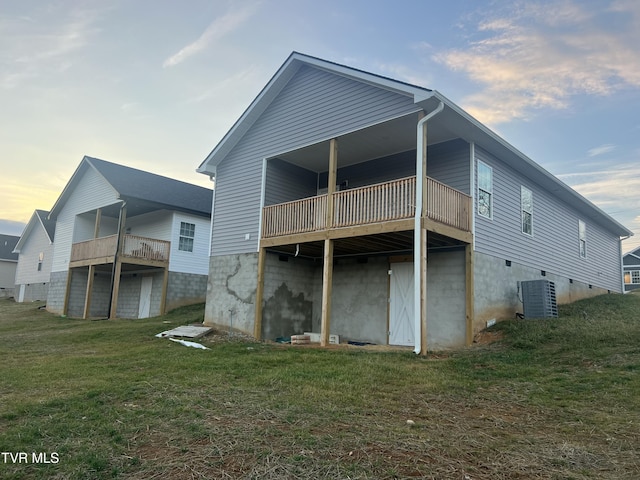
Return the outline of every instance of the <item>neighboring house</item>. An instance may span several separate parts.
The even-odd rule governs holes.
[[[0,298],[8,298],[14,296],[14,283],[16,271],[16,267],[18,262],[18,254],[12,253],[20,237],[11,235],[0,234]]]
[[[85,156],[48,215],[56,224],[54,250],[46,309],[52,312],[77,317],[142,318],[157,315],[181,305],[204,301],[207,285],[207,268],[212,200],[212,190],[146,172]]]
[[[330,332],[346,340],[414,346],[416,352],[467,345],[491,321],[512,317],[521,310],[518,282],[539,279],[554,281],[559,303],[597,294],[622,291],[620,238],[632,233],[436,91],[297,53],[292,54],[197,170],[216,179],[205,323],[232,326],[262,339],[311,331],[321,334],[321,343],[328,344]]]
[[[624,286],[625,293],[636,289],[640,289],[640,247],[637,248],[623,255]]]
[[[19,254],[15,278],[15,298],[17,302],[21,302],[41,300],[46,300],[48,291],[53,255],[53,244],[55,232],[55,222],[48,219],[49,211],[35,210],[15,247],[14,252]]]

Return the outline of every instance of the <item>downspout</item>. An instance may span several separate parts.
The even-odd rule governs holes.
[[[444,105],[441,100],[437,108],[418,121],[417,126],[416,181],[416,189],[414,225],[414,329],[415,344],[414,353],[420,354],[421,350],[421,283],[420,279],[421,275],[420,259],[421,249],[421,226],[422,214],[423,178],[426,172],[423,172],[422,159],[423,150],[426,146],[424,143],[423,129],[426,122],[444,109]],[[425,256],[426,254],[426,244],[425,246]]]

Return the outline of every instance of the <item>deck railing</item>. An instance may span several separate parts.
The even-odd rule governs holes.
[[[113,256],[115,253],[117,245],[117,235],[112,235],[110,236],[98,238],[72,244],[71,256],[70,260],[71,262],[102,258]]]
[[[327,194],[317,196],[270,206],[265,207],[263,211],[263,227],[262,234],[265,238],[277,236],[310,232],[325,229],[326,227],[327,203]]]
[[[416,182],[414,176],[393,181],[347,190],[334,193],[334,217],[332,227],[345,227],[382,222],[412,217],[415,213],[415,190]]]
[[[471,197],[447,185],[429,177],[427,177],[426,189],[427,205],[425,216],[431,219],[449,226],[465,231],[471,231]]]
[[[262,237],[266,238],[317,231],[329,228],[350,227],[409,218],[415,215],[416,180],[414,176],[388,182],[333,193],[334,205],[334,214],[328,226],[326,221],[327,211],[327,194],[265,207],[263,211]],[[443,224],[465,231],[470,231],[470,223],[471,197],[434,179],[427,177],[426,187],[427,205],[425,216]]]
[[[124,242],[122,252],[123,256],[146,260],[159,260],[168,263],[170,250],[170,242],[149,238],[130,235],[125,235],[123,240]],[[110,236],[98,238],[72,244],[71,258],[71,262],[99,259],[105,259],[105,261],[113,261],[108,259],[116,254],[118,235],[112,235]]]
[[[168,261],[170,252],[170,242],[166,241],[126,234],[124,237],[124,243],[122,251],[123,256],[133,257],[138,259]]]

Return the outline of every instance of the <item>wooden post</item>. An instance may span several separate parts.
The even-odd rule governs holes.
[[[333,255],[334,245],[333,240],[326,238],[324,244],[323,284],[322,297],[321,330],[321,346],[329,345],[331,311],[332,279],[333,271]],[[327,215],[326,220],[327,228],[331,228],[334,223],[334,197],[337,174],[338,141],[334,138],[330,142],[328,181]]]
[[[473,244],[466,244],[465,249],[465,266],[466,302],[466,346],[472,345],[473,339],[474,304],[474,255]]]
[[[68,315],[69,304],[70,292],[73,271],[71,268],[68,270],[68,274],[66,282],[66,287],[64,300],[63,311],[63,315],[66,316]]]
[[[84,306],[83,315],[82,319],[86,319],[90,317],[91,297],[93,285],[95,270],[95,265],[89,265],[88,269],[87,284],[86,289]]]
[[[422,127],[423,144],[421,155],[423,178],[415,181],[422,181],[422,199],[416,199],[416,202],[420,201],[422,206],[422,213],[420,237],[420,247],[421,251],[417,253],[420,263],[420,288],[421,296],[420,301],[421,331],[419,332],[421,340],[421,348],[420,355],[427,355],[427,259],[428,233],[423,219],[427,217],[428,200],[427,189],[428,185],[427,180],[427,122]],[[419,116],[419,120],[423,118],[425,114],[422,110]],[[419,233],[415,232],[416,236]]]
[[[324,243],[324,258],[323,271],[322,302],[321,325],[321,346],[327,346],[329,343],[330,330],[331,310],[332,281],[333,267],[333,240],[327,238]]]
[[[109,319],[113,319],[117,318],[117,307],[121,273],[122,264],[121,259],[121,254],[124,243],[124,236],[127,211],[126,204],[123,204],[120,210],[119,226],[116,250],[114,257],[114,267],[112,271],[112,280],[111,303],[109,314]]]
[[[261,340],[262,322],[262,306],[264,290],[264,275],[266,255],[266,248],[260,247],[258,252],[257,279],[257,283],[255,301],[254,333],[255,340]]]
[[[113,319],[117,318],[117,308],[119,289],[120,285],[121,267],[121,261],[117,257],[115,261],[114,278],[114,283],[112,292],[110,312],[109,319]]]
[[[335,209],[334,198],[335,189],[337,178],[337,166],[338,144],[337,139],[331,139],[330,146],[328,180],[327,212],[326,223],[327,228],[331,228],[334,223],[334,213]]]
[[[163,315],[167,313],[166,303],[167,297],[168,284],[169,272],[167,265],[164,269],[163,282],[162,289],[160,310],[160,314]]]
[[[101,208],[98,208],[96,212],[96,218],[94,230],[94,239],[99,238],[100,231],[101,215]]]

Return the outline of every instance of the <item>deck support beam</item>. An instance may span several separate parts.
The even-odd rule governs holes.
[[[334,241],[330,239],[326,239],[324,243],[323,281],[322,288],[322,302],[321,325],[321,346],[328,346],[330,335],[331,313],[332,279],[333,273],[333,259]]]
[[[331,312],[332,280],[333,276],[333,262],[334,240],[327,238],[324,242],[323,277],[322,295],[321,324],[321,346],[328,346],[330,334]],[[330,144],[327,197],[327,210],[326,225],[331,225],[334,217],[335,203],[335,198],[334,196],[337,178],[338,142],[335,138],[330,140]]]
[[[83,315],[82,319],[87,319],[90,317],[91,297],[95,272],[95,265],[89,265],[88,270],[87,282],[86,289],[84,306]]]
[[[168,288],[169,270],[167,265],[163,272],[163,281],[161,299],[160,310],[160,314],[163,315],[167,313],[167,294]]]
[[[111,302],[109,312],[109,319],[113,319],[117,318],[117,308],[122,266],[122,252],[123,248],[127,211],[126,203],[123,203],[120,210],[118,236],[115,255],[114,258],[114,264],[112,272],[112,279]]]

